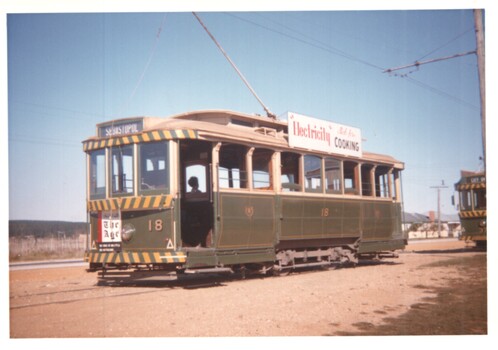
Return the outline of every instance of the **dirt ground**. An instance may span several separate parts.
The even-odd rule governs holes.
[[[255,276],[242,279],[238,277],[186,275],[182,278],[159,281],[150,281],[119,286],[98,286],[96,273],[88,273],[81,267],[10,271],[10,338],[198,337],[307,336],[382,335],[487,335],[487,294],[486,253],[473,250],[458,241],[410,244],[398,259],[386,260],[380,263],[363,263],[354,268],[304,271],[280,277]]]

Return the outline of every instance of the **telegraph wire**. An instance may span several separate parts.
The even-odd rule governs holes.
[[[103,118],[104,116],[97,113],[92,113],[81,111],[79,111],[67,108],[53,106],[35,103],[28,102],[20,100],[11,100],[9,104],[9,108],[17,109],[18,108],[28,108],[29,113],[40,115],[44,115],[58,118],[61,117],[53,112],[42,111],[44,112],[34,111],[30,111],[29,108],[33,107],[62,112],[82,115],[91,117],[97,120]],[[87,119],[75,117],[68,117],[64,114],[64,118],[82,121],[88,121]],[[14,106],[17,104],[18,106]]]
[[[293,18],[300,22],[304,22],[321,30],[332,31],[336,34],[346,37],[349,41],[351,39],[356,41],[360,41],[366,43],[371,46],[377,48],[379,47],[379,43],[360,37],[362,36],[352,35],[348,32],[342,31],[340,29],[334,28],[333,30],[326,26],[320,25],[315,22],[310,21],[307,19],[297,16],[292,12],[287,12],[283,14],[288,17]],[[403,52],[411,54],[415,52],[406,48],[402,49],[396,46],[390,44],[389,42],[383,41],[382,44],[383,47],[397,53]]]
[[[224,13],[239,20],[286,37],[304,44],[310,46],[323,50],[330,53],[353,61],[358,62],[381,71],[385,72],[389,70],[349,54],[341,50],[337,49],[297,31],[293,29],[290,30],[316,42],[320,44],[320,45],[315,44],[308,41],[283,32],[279,30],[273,29],[266,26],[236,15],[232,13]],[[405,78],[411,83],[419,87],[430,91],[436,94],[450,99],[463,104],[473,109],[478,109],[480,108],[459,98],[448,93],[409,77],[406,75],[413,72],[402,75],[395,75],[397,76]],[[438,48],[431,53],[435,52],[435,51],[467,33],[470,29],[463,33]],[[289,29],[287,26],[272,22],[283,27]],[[467,55],[474,52],[466,53]]]
[[[479,107],[475,105],[465,101],[457,97],[445,92],[427,84],[420,81],[407,76],[404,76],[407,80],[413,84],[431,91],[434,93],[447,98],[451,99],[475,110],[479,110]]]
[[[236,15],[232,13],[225,13],[225,14],[233,17],[239,20],[261,28],[299,42],[309,46],[311,46],[327,52],[331,54],[339,56],[356,62],[361,63],[375,69],[380,70],[384,70],[384,68],[354,56],[315,39],[311,39],[321,44],[319,45],[315,44],[308,41],[278,30],[269,27],[247,19]],[[310,38],[304,34],[298,32],[294,30],[293,31],[305,37]]]

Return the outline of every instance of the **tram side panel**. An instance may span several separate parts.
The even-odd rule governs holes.
[[[405,242],[401,226],[401,205],[398,203],[375,201],[362,202],[362,239],[360,245],[360,253],[387,251],[404,248]]]
[[[232,264],[271,261],[275,260],[274,250],[274,246],[276,239],[276,201],[274,196],[268,195],[229,193],[220,193],[216,196],[218,202],[215,206],[217,207],[217,231],[215,244],[220,263],[225,264]]]
[[[291,197],[281,196],[281,230],[277,247],[281,249],[292,248],[307,248],[351,245],[360,239],[360,253],[377,251],[400,249],[404,248],[404,241],[401,226],[401,207],[399,203],[372,201],[367,202],[356,200],[312,198]]]
[[[338,246],[352,244],[360,238],[360,206],[359,202],[349,202],[342,200],[333,200],[321,198],[311,198],[293,197],[281,196],[281,229],[278,246],[279,249],[294,248],[306,248]]]

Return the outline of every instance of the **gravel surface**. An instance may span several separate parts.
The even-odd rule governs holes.
[[[365,263],[353,268],[304,271],[280,277],[253,276],[243,279],[220,276],[197,276],[187,275],[178,280],[152,281],[116,286],[98,286],[96,273],[87,273],[80,267],[10,271],[10,334],[11,338],[134,337],[195,337],[314,336],[360,334],[365,325],[372,327],[385,325],[387,321],[406,315],[415,306],[437,297],[437,290],[463,283],[471,277],[460,266],[478,255],[484,258],[476,268],[485,270],[482,283],[486,284],[486,253],[474,251],[458,241],[411,243],[398,259],[386,260],[380,263]],[[483,328],[467,329],[454,334],[486,334],[486,314]],[[409,323],[394,334],[414,334]],[[477,299],[480,304],[486,305],[486,295]],[[452,318],[445,322],[457,322]]]

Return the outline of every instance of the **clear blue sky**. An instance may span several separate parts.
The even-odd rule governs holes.
[[[365,139],[364,150],[391,155],[404,162],[403,184],[405,211],[424,212],[437,209],[437,193],[431,186],[440,185],[442,179],[449,188],[442,191],[442,212],[455,213],[450,198],[461,169],[479,170],[482,153],[479,92],[476,55],[471,55],[402,71],[406,77],[383,73],[383,69],[474,50],[476,46],[472,10],[442,10],[358,11],[275,12],[198,12],[202,19],[271,110],[279,116],[291,111],[360,128]],[[7,14],[9,219],[85,221],[85,158],[80,141],[95,134],[95,123],[117,118],[144,115],[163,116],[199,109],[229,109],[249,113],[265,113],[190,12],[155,13]]]

